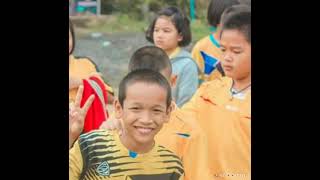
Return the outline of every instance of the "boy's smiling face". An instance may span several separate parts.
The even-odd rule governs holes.
[[[126,93],[126,97],[123,103],[123,108],[118,100],[115,103],[115,110],[117,118],[122,118],[123,124],[124,132],[129,140],[134,142],[134,144],[145,145],[145,146],[153,144],[155,135],[159,132],[165,122],[168,122],[171,110],[171,106],[167,108],[167,94],[166,89],[156,84],[140,82],[136,82],[127,86]]]

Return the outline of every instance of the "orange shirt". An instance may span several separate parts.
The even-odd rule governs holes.
[[[179,111],[172,111],[169,122],[164,125],[160,132],[156,136],[155,140],[158,144],[162,145],[167,148],[173,152],[182,159],[183,164],[185,172],[185,180],[212,180],[208,167],[208,151],[207,140],[203,132],[195,120],[188,117],[184,117]]]
[[[244,97],[240,98],[232,97],[230,90],[232,83],[232,79],[225,77],[210,82],[204,83],[198,90],[191,100],[182,107],[179,111],[186,117],[190,117],[196,119],[200,126],[204,131],[208,139],[209,155],[209,162],[210,170],[213,176],[226,180],[250,179],[251,145],[251,91],[246,92]]]

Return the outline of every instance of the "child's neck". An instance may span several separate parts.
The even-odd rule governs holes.
[[[178,45],[177,47],[169,50],[164,51],[166,52],[166,53],[169,57],[173,56],[176,52],[177,49],[178,51],[179,47]]]
[[[233,79],[233,86],[232,88],[238,91],[242,90],[242,89],[246,88],[251,85],[251,75],[246,78],[242,79]],[[250,89],[249,87],[248,89]]]
[[[152,143],[146,144],[140,144],[138,143],[129,136],[124,132],[121,136],[120,134],[120,140],[121,142],[127,149],[135,152],[141,154],[147,153],[151,151],[155,144],[154,141]]]

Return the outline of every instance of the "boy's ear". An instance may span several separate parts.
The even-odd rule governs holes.
[[[170,119],[171,112],[175,109],[175,105],[174,101],[171,101],[171,103],[169,107],[167,108],[166,117],[165,123],[168,123]]]
[[[176,83],[178,76],[173,74],[171,76],[171,83],[170,81],[171,85],[172,88],[176,86]]]
[[[123,109],[118,99],[117,98],[114,102],[114,106],[115,118],[119,119],[122,118],[123,110]]]

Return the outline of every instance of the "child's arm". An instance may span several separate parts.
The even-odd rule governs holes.
[[[83,166],[83,162],[81,153],[79,143],[77,140],[76,142],[72,149],[69,150],[69,180],[79,180]]]
[[[178,95],[177,100],[176,98],[176,103],[178,107],[181,107],[192,98],[193,95],[196,91],[198,87],[198,70],[197,65],[193,62],[190,61],[188,64],[186,64],[179,78],[179,81],[177,85]]]

